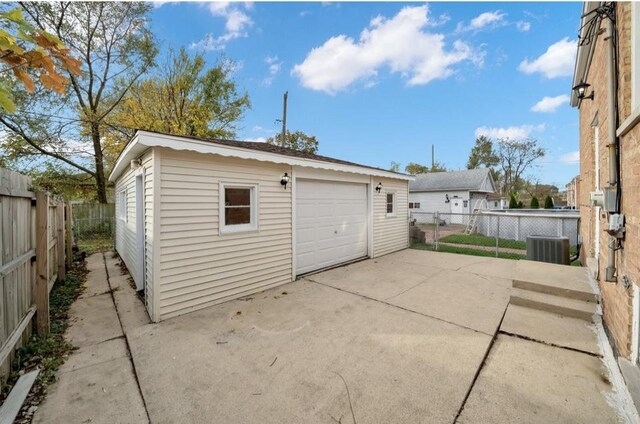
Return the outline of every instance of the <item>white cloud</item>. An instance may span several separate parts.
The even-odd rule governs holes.
[[[255,142],[266,143],[267,139],[266,137],[257,137],[255,138],[246,138],[242,141]]]
[[[527,125],[515,126],[500,128],[483,126],[475,129],[475,137],[484,136],[495,139],[503,139],[520,140],[528,138],[532,132],[542,132],[545,128],[545,124],[541,124],[537,125]]]
[[[465,31],[478,31],[487,27],[492,28],[506,24],[505,20],[506,14],[498,10],[498,11],[489,12],[485,12],[472,19],[469,24],[465,26],[462,22],[458,24],[456,31],[460,32]]]
[[[531,111],[536,112],[548,113],[556,111],[560,106],[569,102],[569,95],[560,95],[553,97],[548,97],[546,96],[541,100],[531,107]]]
[[[580,159],[580,155],[579,151],[575,151],[573,152],[567,153],[563,155],[559,158],[560,162],[567,164],[572,164],[579,163]]]
[[[475,52],[470,46],[459,40],[454,42],[451,49],[445,50],[445,37],[441,34],[435,34],[424,31],[430,22],[427,5],[414,7],[405,7],[398,14],[391,18],[379,16],[371,20],[369,26],[362,31],[358,40],[342,35],[333,36],[322,45],[311,50],[303,62],[293,68],[292,75],[297,76],[304,87],[332,94],[344,90],[357,81],[367,82],[378,74],[378,69],[387,65],[392,73],[400,73],[410,86],[426,84],[435,79],[444,79],[455,72],[452,66],[464,61],[469,61],[477,65],[482,65],[483,55]]]
[[[518,68],[521,72],[528,74],[539,72],[549,79],[559,77],[570,76],[572,75],[577,49],[576,41],[565,38],[551,45],[543,54],[533,61],[529,62],[528,58],[521,62]]]
[[[269,72],[268,76],[264,78],[263,83],[266,85],[270,85],[277,74],[280,72],[283,62],[278,60],[278,56],[267,56],[264,61],[268,64],[268,72]]]
[[[529,22],[523,21],[519,21],[516,23],[516,27],[518,31],[525,32],[529,31],[531,28],[531,23]]]
[[[206,4],[209,11],[214,17],[220,17],[225,19],[225,33],[216,37],[211,33],[207,33],[204,38],[196,42],[190,43],[190,48],[207,51],[224,49],[228,42],[235,39],[248,36],[247,29],[253,24],[253,20],[244,12],[253,8],[253,3],[248,3],[211,2]],[[241,10],[243,6],[245,10]]]

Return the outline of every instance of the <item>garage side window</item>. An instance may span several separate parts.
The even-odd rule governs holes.
[[[122,220],[127,221],[127,191],[128,190],[124,189],[118,192],[118,217]]]
[[[386,215],[389,216],[394,216],[395,214],[396,206],[395,201],[396,195],[395,197],[395,192],[387,192],[386,195]]]
[[[244,185],[222,184],[220,192],[221,203],[220,206],[220,231],[223,233],[257,230],[257,185]]]

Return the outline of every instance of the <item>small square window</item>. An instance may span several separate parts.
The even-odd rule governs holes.
[[[386,195],[386,214],[387,216],[391,216],[395,215],[395,193],[393,192],[388,192]]]
[[[468,207],[468,200],[464,200],[463,203],[463,207],[466,208]]]
[[[257,229],[257,185],[229,185],[221,184],[220,220],[221,222],[220,229],[221,233],[228,232],[250,231]]]
[[[414,203],[410,202],[409,205],[409,209],[413,209],[414,207]]]
[[[414,208],[416,209],[420,209],[420,203],[414,203]]]

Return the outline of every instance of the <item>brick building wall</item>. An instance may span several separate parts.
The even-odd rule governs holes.
[[[640,126],[636,125],[620,138],[622,199],[620,212],[625,214],[626,234],[622,250],[616,251],[617,283],[604,282],[610,238],[604,231],[607,226],[608,217],[604,211],[597,215],[596,208],[590,205],[589,194],[597,187],[596,154],[599,159],[599,183],[602,190],[608,185],[609,159],[608,146],[607,75],[606,33],[600,33],[597,38],[593,58],[587,78],[595,93],[595,99],[582,101],[580,107],[580,192],[578,201],[581,215],[581,233],[583,240],[582,263],[597,261],[599,285],[602,293],[604,321],[614,346],[621,356],[630,357],[633,314],[632,307],[633,289],[622,284],[624,276],[633,284],[640,284],[640,148],[639,142]],[[631,3],[616,3],[618,47],[618,80],[619,122],[623,122],[633,114],[631,102],[632,66],[631,35]],[[600,250],[596,253],[595,233],[597,219],[600,223]],[[599,149],[595,151],[596,126],[599,137]]]

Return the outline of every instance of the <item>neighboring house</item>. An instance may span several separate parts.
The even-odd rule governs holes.
[[[579,209],[580,187],[580,176],[578,175],[571,180],[566,186],[566,203],[569,208],[574,209]]]
[[[138,131],[119,157],[109,178],[116,185],[116,248],[130,272],[139,290],[144,288],[145,302],[150,316],[155,322],[290,282],[301,274],[358,259],[376,257],[408,247],[408,183],[410,176],[325,157],[295,151],[264,143],[198,139],[143,131]]]
[[[497,193],[488,193],[487,196],[487,208],[491,210],[501,210],[508,209],[509,204],[509,200],[501,196]]]
[[[580,227],[583,244],[581,252],[582,263],[588,265],[598,281],[602,297],[604,322],[616,353],[636,364],[638,359],[640,324],[640,219],[640,150],[638,142],[640,138],[640,26],[640,4],[628,2],[612,3],[586,2],[583,7],[580,23],[579,43],[574,73],[571,105],[579,108],[580,162],[580,188],[578,202],[581,219]]]
[[[409,183],[409,209],[414,212],[451,214],[466,214],[471,213],[476,205],[486,209],[487,205],[481,200],[486,200],[488,195],[496,192],[496,186],[489,169],[473,169],[471,170],[429,173],[416,175],[414,180]],[[449,223],[461,223],[465,222],[463,215],[451,215]]]

